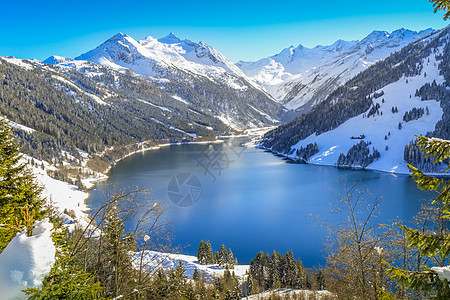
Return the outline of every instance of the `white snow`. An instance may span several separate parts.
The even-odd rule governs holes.
[[[16,123],[12,121],[9,121],[8,123],[11,127],[24,131],[28,133],[31,133],[35,131],[35,130],[29,127]]]
[[[325,99],[327,95],[339,86],[374,63],[386,57],[410,43],[434,32],[430,29],[418,32],[403,29],[399,29],[390,34],[384,31],[374,31],[361,41],[344,41],[340,40],[329,46],[317,46],[311,49],[302,46],[286,48],[278,54],[255,62],[238,62],[237,64],[246,75],[262,87],[278,101],[284,104],[290,109],[295,109],[313,100],[314,105]],[[297,90],[294,94],[290,94],[294,89]]]
[[[450,283],[450,266],[445,266],[443,267],[432,267],[431,269],[436,272],[441,280],[447,279]]]
[[[287,296],[291,297],[295,295],[297,296],[301,296],[301,299],[312,299],[316,300],[327,299],[337,299],[337,296],[328,291],[323,290],[323,291],[304,290],[296,289],[275,289],[277,290],[272,290],[257,294],[242,298],[242,300],[250,300],[271,299],[272,294],[282,297],[287,297]]]
[[[35,67],[27,60],[20,59],[13,57],[0,57],[10,63],[14,64],[26,70],[31,70]]]
[[[387,85],[376,92],[384,91],[384,95],[378,99],[374,99],[374,103],[380,103],[380,110],[383,114],[368,118],[364,118],[362,114],[348,120],[335,129],[321,134],[317,136],[314,134],[299,142],[291,148],[298,149],[312,143],[317,143],[320,152],[310,158],[310,163],[321,165],[335,165],[341,152],[347,154],[348,150],[360,141],[350,138],[355,136],[365,135],[365,142],[371,141],[370,150],[373,146],[380,152],[381,157],[366,168],[376,170],[395,173],[410,174],[404,158],[404,147],[411,141],[416,139],[415,135],[424,135],[435,128],[435,124],[441,119],[443,112],[438,101],[431,100],[423,101],[418,97],[414,97],[415,91],[426,83],[430,83],[435,79],[438,84],[442,84],[444,80],[440,74],[438,68],[434,66],[435,60],[434,54],[429,57],[431,63],[424,63],[422,74],[416,77],[402,78],[397,82]],[[403,122],[403,114],[415,107],[429,109],[429,115],[425,114],[420,119],[407,122]],[[396,106],[399,113],[392,114],[391,108]],[[398,122],[402,122],[402,130],[398,129]],[[381,103],[384,97],[385,103]],[[423,76],[426,71],[427,77]],[[389,137],[385,141],[385,136]],[[290,156],[295,157],[295,153]]]
[[[182,133],[192,137],[196,137],[197,135],[194,133],[189,133],[187,132],[172,126],[172,125],[165,124],[165,123],[152,117],[150,119],[168,128],[172,130],[175,130]]]
[[[136,99],[139,101],[143,103],[148,104],[152,106],[160,109],[164,111],[172,112],[171,110],[165,107],[157,105],[145,100],[140,99]]]
[[[52,75],[53,78],[60,81],[65,83],[73,87],[78,91],[82,93],[83,93],[91,98],[99,104],[103,105],[107,105],[107,103],[97,96],[87,92],[83,90],[76,85],[72,82],[60,76],[56,75]],[[74,93],[73,91],[69,91],[68,93],[70,97],[70,95],[74,95]]]
[[[26,295],[21,291],[29,287],[40,287],[44,278],[49,272],[55,260],[55,249],[51,237],[51,230],[53,226],[47,218],[36,223],[32,236],[28,237],[24,232],[19,233],[8,245],[3,251],[0,256],[0,298],[5,299],[27,299]]]
[[[176,95],[172,95],[171,97],[176,100],[184,103],[188,105],[190,104],[189,102]]]
[[[191,278],[196,267],[199,272],[204,274],[208,280],[214,277],[223,276],[225,269],[216,265],[202,265],[198,262],[197,257],[188,255],[178,254],[170,254],[147,250],[143,252],[136,252],[135,257],[134,266],[138,268],[142,253],[144,255],[143,260],[143,266],[150,270],[161,268],[168,270],[175,268],[180,260],[181,261],[186,271],[187,278]],[[249,265],[236,265],[230,272],[234,271],[236,276],[242,279],[249,267]]]

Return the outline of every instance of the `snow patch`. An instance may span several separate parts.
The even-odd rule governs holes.
[[[2,299],[27,299],[26,295],[21,291],[29,287],[40,287],[43,279],[49,272],[54,263],[56,250],[51,238],[51,231],[53,226],[49,221],[47,217],[41,221],[37,222],[33,231],[33,235],[29,237],[23,232],[19,233],[7,246],[0,255],[0,290]]]

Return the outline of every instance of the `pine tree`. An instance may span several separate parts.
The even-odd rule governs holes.
[[[206,263],[208,264],[212,264],[216,263],[215,260],[211,244],[209,241],[206,244]]]
[[[397,279],[399,283],[409,289],[435,293],[435,299],[450,299],[450,289],[448,281],[439,277],[436,271],[426,266],[421,266],[422,270],[421,272],[405,270],[395,267],[391,267],[386,271],[391,277]],[[405,226],[400,226],[406,235],[410,247],[415,247],[420,254],[424,257],[436,258],[440,261],[447,261],[450,257],[450,235],[435,232],[429,233],[424,233],[419,230],[412,229]],[[427,191],[437,191],[439,195],[431,204],[443,205],[443,215],[440,217],[444,220],[450,218],[450,180],[428,176],[424,174],[412,165],[408,165],[412,176],[416,182],[419,189]],[[450,141],[435,138],[419,137],[417,144],[422,147],[422,152],[426,152],[426,157],[434,156],[434,164],[445,161],[450,157]],[[450,169],[449,165],[446,171]]]
[[[218,259],[217,264],[218,262],[219,266],[225,266],[227,264],[228,260],[228,253],[224,244],[222,244],[219,251],[218,255]]]
[[[233,254],[231,250],[231,248],[229,248],[227,255],[227,267],[232,269],[234,268],[235,260]]]
[[[254,288],[253,278],[251,274],[249,274],[246,281],[247,291],[247,295],[251,295],[255,293],[255,286]]]
[[[199,245],[197,255],[197,259],[200,264],[207,264],[206,249],[206,244],[202,239]]]
[[[192,278],[195,282],[196,281],[200,280],[200,274],[197,268],[195,268],[193,274]]]
[[[19,152],[19,148],[14,139],[12,132],[5,119],[0,119],[0,177],[2,180],[0,182],[0,224],[4,224],[0,229],[0,253],[16,234],[16,233],[26,227],[27,235],[32,236],[34,221],[42,218],[46,212],[43,209],[43,200],[39,197],[42,189],[36,183],[31,171],[27,168],[26,163],[20,163],[21,155]]]
[[[94,276],[82,270],[78,265],[74,263],[74,258],[71,254],[71,249],[67,242],[67,228],[59,233],[54,235],[53,239],[59,250],[57,251],[55,263],[49,273],[44,279],[41,288],[29,288],[25,290],[26,295],[30,295],[29,299],[35,300],[42,299],[98,299],[101,290],[100,283],[94,281]]]

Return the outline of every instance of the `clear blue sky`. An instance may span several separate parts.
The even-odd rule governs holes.
[[[24,58],[36,58],[42,60],[53,54],[64,56],[73,57],[94,48],[118,32],[123,32],[138,40],[149,35],[158,38],[173,32],[182,39],[187,38],[196,41],[204,41],[220,51],[233,61],[244,60],[255,60],[278,53],[287,46],[302,44],[308,47],[331,44],[338,39],[350,40],[361,39],[374,30],[384,30],[391,31],[402,27],[414,30],[420,30],[431,27],[437,29],[447,26],[448,22],[442,20],[442,13],[434,14],[432,4],[425,0],[374,0],[370,1],[334,0],[310,1],[296,0],[285,1],[269,0],[196,0],[192,1],[166,0],[129,1],[101,0],[81,1],[65,0],[59,1],[15,0],[1,3],[0,32],[0,55]]]

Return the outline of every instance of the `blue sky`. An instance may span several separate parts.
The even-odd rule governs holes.
[[[0,22],[1,33],[0,56],[15,56],[21,58],[36,58],[42,60],[53,54],[64,56],[73,57],[94,48],[118,32],[123,32],[138,40],[149,35],[158,38],[173,32],[182,39],[187,38],[196,41],[202,40],[220,51],[233,61],[244,60],[255,60],[278,53],[285,47],[301,44],[308,47],[331,44],[338,39],[350,40],[361,39],[374,30],[384,30],[391,31],[402,27],[414,30],[422,30],[430,27],[438,29],[447,26],[448,22],[442,20],[442,13],[434,14],[432,4],[425,0],[378,0],[370,1],[332,0],[313,1],[293,0],[289,1],[245,0],[201,0],[189,1],[169,0],[125,1],[105,0],[77,1],[70,0],[60,1],[15,0],[17,1],[3,1]]]

